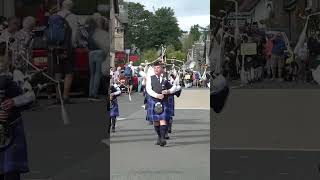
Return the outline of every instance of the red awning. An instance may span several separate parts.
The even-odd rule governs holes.
[[[129,58],[129,60],[134,62],[139,61],[140,57],[137,55],[130,55]]]
[[[127,59],[126,58],[126,53],[123,51],[117,51],[115,54],[115,58],[119,60]]]

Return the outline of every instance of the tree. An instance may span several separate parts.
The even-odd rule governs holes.
[[[179,60],[187,59],[186,58],[186,52],[185,52],[181,50],[175,50],[174,46],[173,45],[169,45],[171,46],[168,46],[166,52],[166,56],[168,59],[175,58]]]
[[[159,57],[158,54],[157,50],[154,48],[146,50],[145,50],[142,55],[143,59],[142,57],[141,60],[149,60],[147,61],[151,62],[155,60]]]
[[[202,33],[200,31],[200,27],[197,23],[197,25],[195,25],[190,28],[190,32],[189,35],[191,35],[193,41],[195,42],[199,40],[201,36]]]
[[[135,3],[131,2],[128,5],[128,15],[129,21],[127,29],[127,31],[125,39],[125,45],[128,49],[133,43],[134,45],[142,50],[146,48],[146,47],[150,47],[150,38],[149,34],[150,30],[150,20],[153,15],[152,13],[147,10],[145,10],[143,5],[139,3]]]
[[[179,27],[178,24],[177,18],[175,16],[174,10],[168,7],[164,7],[157,10],[152,18],[151,22],[150,33],[151,31],[150,38],[153,42],[151,43],[153,47],[157,45],[163,44],[168,45],[173,45],[176,50],[180,50],[182,49],[182,45],[179,39],[179,38],[182,34],[182,32]]]

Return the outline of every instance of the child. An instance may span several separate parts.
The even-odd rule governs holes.
[[[109,128],[109,130],[112,125],[112,132],[114,133],[115,131],[116,119],[119,115],[119,108],[118,104],[117,97],[121,95],[121,91],[118,85],[112,83],[110,87],[110,119],[111,123]]]

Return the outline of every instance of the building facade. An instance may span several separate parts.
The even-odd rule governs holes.
[[[240,2],[239,11],[242,13],[247,14],[247,22],[257,22],[260,28],[265,28],[274,30],[285,31],[290,41],[295,42],[297,41],[302,30],[305,21],[302,17],[312,13],[320,11],[320,0],[243,0]]]
[[[110,22],[111,42],[110,50],[111,58],[110,66],[113,67],[117,64],[116,62],[121,60],[123,61],[124,56],[123,56],[125,48],[124,45],[124,41],[126,25],[128,24],[128,7],[126,2],[117,0],[110,0],[112,5],[111,4],[110,17]]]

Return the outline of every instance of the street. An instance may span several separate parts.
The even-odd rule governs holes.
[[[318,138],[320,135],[319,127],[320,123],[318,116],[319,110],[320,90],[316,89],[259,89],[253,90],[233,89],[228,100],[224,111],[218,115],[212,113],[211,120],[215,122],[211,124],[211,148],[212,152],[211,161],[211,169],[212,179],[236,180],[254,180],[258,179],[273,180],[294,180],[303,179],[314,180],[319,179],[319,173],[318,166],[320,163],[320,144]]]
[[[27,135],[29,158],[30,172],[24,176],[25,180],[87,180],[105,180],[109,178],[109,156],[107,146],[102,141],[106,136],[106,102],[99,102],[91,103],[83,98],[74,99],[76,104],[65,105],[67,110],[71,124],[64,126],[61,117],[60,106],[47,106],[49,100],[40,100],[41,107],[35,111],[29,111],[24,113],[25,130]]]
[[[176,98],[176,109],[173,126],[173,131],[166,147],[161,147],[154,145],[157,138],[154,131],[153,126],[148,124],[145,120],[145,110],[141,107],[143,104],[143,97],[139,94],[135,94],[132,98],[132,102],[129,102],[127,94],[120,97],[120,115],[116,133],[112,134],[111,139],[111,170],[111,180],[118,180],[181,180],[208,180],[210,177],[210,155],[209,148],[210,138],[209,105],[209,89],[191,89],[183,90],[180,98]]]

